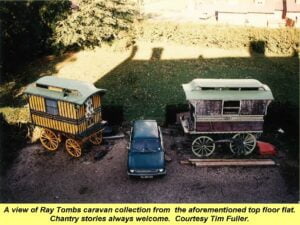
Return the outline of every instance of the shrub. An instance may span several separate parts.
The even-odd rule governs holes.
[[[110,42],[118,38],[121,39],[131,34],[136,13],[135,6],[130,1],[120,0],[80,0],[78,4],[78,9],[73,11],[66,19],[58,22],[55,27],[53,40],[55,46],[59,49],[76,48],[80,48],[100,46],[102,42]]]
[[[292,55],[298,51],[300,39],[300,30],[293,28],[280,28],[276,29],[248,27],[217,25],[208,25],[192,23],[184,23],[178,24],[170,22],[145,22],[140,24],[138,31],[139,38],[150,41],[171,41],[182,44],[209,47],[232,48],[249,48],[250,50],[257,50],[261,53]],[[251,49],[251,43],[256,43],[253,49]],[[265,50],[262,49],[262,43],[264,43]]]

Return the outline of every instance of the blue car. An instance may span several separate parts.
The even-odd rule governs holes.
[[[142,178],[152,178],[153,176],[162,175],[166,174],[165,162],[164,157],[165,152],[164,150],[161,130],[156,121],[152,120],[138,120],[133,122],[133,127],[131,131],[130,142],[128,148],[128,175],[133,176],[138,176]]]

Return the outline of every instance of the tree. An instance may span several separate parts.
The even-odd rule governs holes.
[[[1,77],[0,81],[5,81],[9,80],[12,73],[17,67],[34,58],[51,51],[51,43],[52,31],[57,21],[64,18],[70,10],[70,4],[69,0],[62,0],[40,1],[26,0],[28,1],[2,1],[0,7],[0,26],[1,30],[0,35],[1,54],[0,61],[0,69]]]
[[[128,36],[132,35],[133,25],[135,20],[136,12],[135,4],[129,0],[78,0],[78,8],[71,13],[67,18],[57,23],[55,27],[53,41],[57,48],[64,49],[70,47],[80,48],[100,46],[102,42],[108,42]]]

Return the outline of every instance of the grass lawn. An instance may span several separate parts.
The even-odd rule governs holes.
[[[197,58],[180,58],[182,51],[173,51],[173,57],[163,57],[165,49],[162,47],[152,48],[152,53],[149,59],[140,59],[134,56],[130,57],[97,81],[95,82],[96,86],[108,89],[104,102],[105,105],[118,105],[123,106],[125,117],[128,121],[139,118],[150,118],[165,121],[166,106],[186,103],[181,84],[188,82],[195,78],[253,78],[269,85],[273,92],[276,101],[283,102],[288,102],[297,107],[299,103],[299,93],[298,58],[284,57],[276,57],[268,58],[260,55],[252,56],[245,56],[239,57],[236,55],[230,56],[230,50],[228,50],[229,55],[220,57],[217,50],[214,57],[206,57],[204,48],[201,56],[200,54]],[[136,54],[138,56],[143,49],[138,48]],[[211,50],[207,49],[208,53]]]
[[[104,106],[116,105],[122,107],[125,119],[129,121],[135,119],[149,118],[164,122],[167,106],[186,103],[181,85],[195,78],[253,78],[269,85],[273,92],[276,102],[289,102],[292,106],[299,107],[299,59],[295,57],[266,57],[262,55],[254,55],[245,50],[234,49],[228,50],[213,48],[200,48],[167,43],[138,42],[137,47],[132,50],[120,52],[113,50],[109,47],[69,54],[60,58],[50,57],[40,60],[30,65],[22,73],[27,73],[29,78],[23,83],[29,83],[41,76],[55,74],[59,76],[94,82],[97,87],[108,89],[103,102]],[[20,92],[23,88],[19,81],[2,86],[1,105],[0,111],[11,112],[11,107],[21,106],[24,101],[20,101]]]

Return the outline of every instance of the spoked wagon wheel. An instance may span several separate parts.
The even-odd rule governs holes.
[[[205,136],[200,136],[193,141],[192,146],[192,150],[195,155],[199,157],[207,157],[211,155],[214,152],[215,148],[215,144],[212,138]]]
[[[100,145],[102,141],[102,131],[99,131],[89,137],[89,141],[93,144],[96,145]]]
[[[54,151],[57,150],[58,146],[60,141],[56,134],[52,131],[48,129],[43,129],[41,132],[40,136],[40,140],[42,144],[46,149],[50,151]]]
[[[232,142],[230,144],[230,149],[233,154],[242,155],[248,155],[255,149],[256,143],[256,137],[253,135],[249,133],[237,133],[239,134],[235,134],[232,138]]]
[[[77,141],[73,139],[70,138],[65,141],[65,143],[66,149],[68,153],[72,156],[77,158],[81,156],[81,147],[78,141]]]

